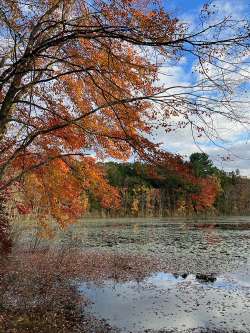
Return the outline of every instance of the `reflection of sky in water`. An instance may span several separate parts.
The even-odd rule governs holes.
[[[245,333],[250,326],[249,309],[250,305],[249,296],[249,276],[240,273],[222,276],[218,276],[215,282],[202,282],[196,279],[196,276],[192,274],[183,277],[167,273],[159,272],[152,275],[141,283],[132,282],[120,283],[116,283],[110,280],[105,282],[101,285],[97,286],[93,283],[81,283],[80,290],[94,303],[87,309],[100,318],[104,318],[112,325],[120,328],[125,332],[129,331],[136,332],[145,329],[164,329],[162,328],[188,329],[200,327],[212,327],[232,329],[241,329]]]
[[[148,329],[159,330],[165,328],[180,331],[199,327],[235,330],[241,330],[249,333],[250,321],[249,311],[250,307],[250,261],[250,236],[249,217],[239,217],[221,218],[217,217],[200,221],[181,219],[147,219],[131,220],[127,219],[113,221],[90,223],[86,226],[84,237],[79,228],[77,232],[78,237],[82,238],[84,246],[95,246],[99,249],[105,248],[116,253],[140,253],[152,255],[164,261],[167,271],[179,273],[175,275],[161,272],[153,274],[141,283],[132,282],[118,283],[107,281],[101,286],[97,287],[92,283],[82,283],[81,290],[94,302],[88,309],[99,318],[104,318],[112,325],[134,333]],[[216,272],[216,279],[206,280],[201,273],[198,277],[194,274],[182,274],[186,272],[205,273]]]
[[[214,282],[208,281],[203,281],[202,288],[212,288],[233,289],[250,288],[250,275],[242,272],[238,272],[236,273],[228,274],[224,276],[218,276]],[[146,282],[155,284],[159,287],[167,287],[167,288],[176,286],[178,283],[193,284],[198,284],[202,282],[197,280],[196,276],[193,274],[188,274],[185,278],[180,275],[176,275],[169,273],[161,272],[157,272],[147,279]]]

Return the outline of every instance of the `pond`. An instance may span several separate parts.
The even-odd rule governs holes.
[[[86,249],[111,251],[118,254],[123,253],[152,255],[166,263],[169,272],[180,273],[221,273],[237,271],[240,267],[244,267],[249,263],[250,257],[250,217],[231,217],[221,218],[199,219],[170,218],[166,219],[112,219],[108,220],[100,219],[84,220],[73,226],[69,230],[58,235],[58,245],[67,247],[71,246]]]
[[[249,275],[246,280],[239,275],[218,276],[215,281],[205,281],[192,274],[180,276],[162,272],[154,274],[143,281],[138,283],[134,281],[119,283],[109,280],[98,286],[92,282],[83,282],[79,289],[93,302],[88,306],[88,310],[98,318],[105,318],[111,326],[119,328],[123,332],[143,332],[146,330],[159,330],[166,329],[174,332],[200,328],[213,328],[220,332],[224,329],[237,330],[244,332],[249,332],[250,324],[250,295],[249,291],[250,285]]]
[[[250,217],[231,217],[201,220],[183,219],[125,219],[101,221],[97,220],[87,221],[83,226],[79,225],[71,230],[71,237],[80,247],[105,249],[117,253],[141,253],[155,256],[159,260],[164,261],[167,271],[161,272],[151,272],[149,276],[140,281],[133,281],[119,282],[108,279],[99,284],[89,281],[82,281],[79,286],[79,290],[87,296],[91,302],[88,306],[87,310],[96,317],[105,319],[111,326],[116,327],[123,332],[146,332],[167,330],[175,332],[188,332],[193,329],[202,328],[214,329],[218,332],[225,330],[229,332],[250,332]],[[65,234],[64,241],[68,238]]]
[[[122,332],[200,332],[196,329],[208,329],[212,332],[250,332],[250,217],[217,217],[204,219],[195,218],[137,219],[92,219],[80,221],[66,232],[59,233],[54,241],[58,247],[76,248],[86,251],[108,252],[116,255],[125,254],[132,258],[136,255],[149,256],[160,262],[163,269],[151,271],[140,279],[133,278],[123,281],[107,278],[100,282],[82,280],[78,286],[80,292],[87,296],[90,302],[85,311],[99,319],[104,319],[108,324]]]

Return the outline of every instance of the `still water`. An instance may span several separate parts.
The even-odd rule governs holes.
[[[162,220],[125,219],[105,221],[92,220],[87,222],[82,226],[72,229],[70,236],[80,247],[103,249],[117,252],[140,253],[152,255],[165,262],[166,271],[162,272],[152,272],[142,281],[133,281],[119,282],[108,279],[101,284],[83,281],[79,286],[79,290],[87,296],[91,302],[86,309],[98,318],[103,318],[112,326],[117,328],[122,332],[142,332],[168,330],[175,332],[188,332],[193,329],[202,328],[212,328],[219,332],[225,331],[230,332],[250,332],[250,218],[244,217],[233,217],[201,220],[174,219]]]
[[[229,217],[227,218],[219,218],[199,220],[178,218],[164,219],[116,219],[110,220],[98,219],[87,220],[81,221],[66,232],[63,232],[58,235],[58,243],[62,246],[68,247],[70,246],[101,251],[106,250],[116,253],[121,253],[142,254],[154,256],[163,260],[168,267],[169,272],[180,273],[221,273],[237,271],[238,269],[249,265],[250,259],[250,217]]]
[[[99,319],[104,319],[113,327],[117,328],[122,332],[179,332],[192,332],[198,328],[213,329],[217,332],[250,332],[250,217],[222,217],[220,218],[198,219],[170,218],[166,219],[93,219],[81,221],[65,233],[58,233],[56,241],[58,246],[78,248],[84,250],[109,251],[116,254],[141,254],[152,257],[164,263],[164,271],[149,272],[148,276],[138,282],[134,280],[123,282],[108,279],[99,284],[89,281],[80,281],[78,290],[89,298],[90,303],[85,310]]]
[[[156,273],[139,283],[132,281],[124,283],[116,283],[110,280],[98,286],[91,282],[81,284],[80,289],[93,303],[87,309],[98,318],[105,318],[112,326],[117,327],[123,332],[144,332],[145,329],[159,330],[165,329],[174,331],[173,332],[200,328],[214,328],[219,332],[224,329],[237,330],[244,332],[250,332],[250,301],[249,297],[250,279],[242,280],[240,276],[218,276],[216,282],[201,282],[192,274],[187,275],[185,279],[181,277],[177,277],[171,274],[162,272]]]

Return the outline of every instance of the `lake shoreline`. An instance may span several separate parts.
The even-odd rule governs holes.
[[[0,333],[14,333],[17,326],[20,333],[25,332],[25,327],[32,327],[29,332],[42,332],[41,323],[48,330],[43,333],[66,332],[103,333],[107,332],[194,333],[248,333],[248,318],[245,314],[249,312],[248,298],[250,287],[250,269],[249,265],[250,251],[249,219],[244,217],[225,219],[221,218],[194,221],[181,218],[169,219],[89,219],[55,235],[54,239],[36,239],[31,227],[25,229],[26,238],[19,238],[9,259],[0,265]],[[85,283],[89,286],[79,292],[79,287]],[[140,318],[140,323],[136,325],[135,317]],[[40,325],[36,320],[40,316]]]
[[[64,292],[64,289],[70,287],[70,284],[65,284],[64,278],[68,280],[74,278],[78,286],[81,281],[86,281],[87,284],[94,284],[98,288],[102,288],[108,281],[112,281],[112,285],[116,286],[134,283],[144,289],[148,287],[146,281],[160,269],[170,282],[174,280],[180,283],[188,283],[190,288],[190,278],[192,274],[184,273],[180,275],[176,273],[169,274],[162,271],[169,269],[167,265],[153,257],[138,256],[104,253],[90,251],[82,253],[73,252],[65,253],[63,259],[60,253],[55,256],[54,251],[53,253],[20,251],[15,254],[19,256],[10,258],[16,268],[15,272],[10,266],[10,275],[8,281],[13,280],[13,271],[16,275],[15,286],[11,286],[17,288],[16,284],[21,284],[16,291],[19,295],[23,288],[21,279],[30,279],[34,272],[40,274],[39,279],[44,279],[43,274],[50,275],[50,279],[60,276],[62,287],[59,292]],[[88,307],[91,301],[86,290],[80,293],[83,298],[81,300],[81,307],[77,307],[79,293],[78,288],[74,290],[74,302],[65,309],[61,310],[63,314],[66,309],[66,316],[67,320],[63,317],[60,318],[61,321],[66,320],[66,325],[72,326],[73,325],[84,328],[84,333],[103,332],[120,332],[120,330],[104,319],[88,312]],[[20,332],[22,332],[22,327],[36,323],[40,315],[39,308],[34,308],[30,314],[25,313],[21,306],[21,308],[2,313],[5,323],[5,328],[4,332],[8,333],[13,331],[6,326],[9,322],[9,326],[19,327]],[[178,330],[178,328],[153,330],[147,329],[135,332],[162,333],[171,333],[175,332],[188,333],[219,333],[223,332],[232,333],[243,333],[248,332],[243,330],[223,330],[212,327],[210,328],[197,328],[182,330]],[[193,275],[193,281],[197,284],[201,284],[203,288],[211,287],[217,278],[217,274],[212,273],[208,274],[199,274]],[[29,297],[36,292],[37,285],[41,284],[41,282],[33,280],[34,286],[30,285],[23,296],[26,300],[26,305],[30,303]],[[46,320],[51,320],[49,316],[58,317],[56,306],[52,312],[50,310]],[[6,290],[10,290],[9,285],[5,285],[5,298],[7,297]],[[61,263],[61,269],[58,273],[58,259]],[[19,260],[21,265],[18,270],[17,263]],[[41,271],[42,267],[47,267],[45,272]],[[31,274],[27,277],[27,271]],[[160,281],[165,281],[161,277]],[[47,321],[47,326],[51,323]],[[167,289],[172,286],[170,284]],[[34,290],[30,290],[33,286]],[[3,288],[2,295],[4,295]]]

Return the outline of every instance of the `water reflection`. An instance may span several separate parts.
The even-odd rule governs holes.
[[[124,332],[142,332],[147,329],[157,330],[164,329],[174,329],[178,330],[191,329],[199,327],[214,327],[224,329],[247,331],[250,326],[249,310],[250,304],[249,298],[250,286],[250,278],[237,273],[225,276],[202,276],[193,274],[183,273],[182,275],[162,272],[157,272],[145,279],[140,283],[133,281],[122,283],[117,283],[112,280],[107,280],[102,285],[97,285],[92,282],[83,282],[79,289],[93,302],[88,308],[89,311],[100,318],[106,319],[111,325],[119,328]]]
[[[89,311],[96,314],[98,318],[105,318],[113,325],[122,328],[124,332],[129,331],[135,332],[146,329],[184,329],[202,327],[213,327],[234,329],[249,333],[250,321],[250,217],[215,217],[206,220],[177,218],[155,219],[93,219],[80,221],[65,232],[58,232],[56,239],[50,240],[60,247],[83,249],[83,251],[90,249],[99,253],[105,252],[117,256],[125,254],[129,258],[133,255],[145,255],[163,264],[153,270],[162,270],[175,273],[168,273],[158,272],[145,279],[145,274],[138,275],[137,280],[124,283],[115,282],[111,280],[106,281],[100,286],[90,283],[83,282],[79,288],[94,302],[89,307]],[[110,272],[110,276],[115,277],[117,272]],[[25,237],[30,234],[25,230]],[[118,266],[122,269],[130,269]]]

